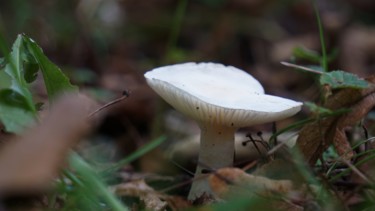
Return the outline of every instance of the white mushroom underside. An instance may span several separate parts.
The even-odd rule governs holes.
[[[225,125],[229,127],[241,127],[254,125],[269,122],[275,121],[286,118],[295,114],[300,110],[301,103],[286,99],[274,96],[261,94],[254,94],[243,92],[241,97],[235,98],[229,94],[224,93],[221,97],[227,99],[227,104],[220,102],[221,106],[214,104],[214,102],[208,102],[176,87],[166,82],[155,79],[146,79],[148,80],[152,80],[152,86],[157,93],[166,101],[176,109],[192,118],[202,122],[209,122],[214,124]],[[232,101],[228,101],[229,97]]]
[[[250,75],[243,71],[237,68],[213,63],[186,63],[157,68],[146,73],[145,76],[149,85],[165,100],[176,109],[192,118],[202,122],[208,122],[233,127],[241,127],[275,121],[291,116],[298,112],[302,104],[294,101],[274,96],[264,94],[264,90],[260,83]]]

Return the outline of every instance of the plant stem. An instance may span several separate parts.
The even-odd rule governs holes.
[[[125,211],[129,210],[125,205],[120,202],[114,194],[110,192],[106,186],[99,178],[93,168],[76,153],[72,153],[69,158],[70,164],[73,169],[83,178],[85,183],[83,187],[90,189],[93,193],[96,192],[100,193],[100,194],[103,199],[113,211]]]
[[[322,56],[321,64],[323,68],[324,72],[328,72],[328,63],[327,58],[326,47],[325,43],[323,27],[321,22],[319,10],[317,4],[315,0],[314,2],[314,7],[315,13],[317,20],[317,24],[318,24],[320,40],[321,44]]]
[[[201,125],[201,139],[199,155],[198,163],[196,171],[190,192],[188,198],[189,200],[193,200],[201,196],[205,193],[210,196],[213,194],[209,186],[207,178],[203,176],[209,172],[220,168],[233,166],[234,156],[234,134],[237,128],[231,128],[222,126],[214,125]]]
[[[169,35],[169,39],[167,45],[167,50],[165,55],[164,62],[169,62],[171,54],[176,45],[179,35],[183,19],[184,19],[185,14],[188,2],[188,0],[179,0],[174,16],[173,21],[174,19],[173,24]]]

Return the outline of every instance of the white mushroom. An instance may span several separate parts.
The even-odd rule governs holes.
[[[188,198],[192,200],[203,195],[203,193],[210,195],[212,194],[206,178],[199,176],[205,173],[204,169],[217,169],[232,166],[234,157],[234,133],[238,128],[248,126],[280,120],[293,115],[300,110],[302,103],[279,97],[264,94],[264,90],[262,86],[255,78],[243,71],[234,67],[211,63],[185,63],[156,68],[144,74],[147,82],[160,96],[177,110],[197,121],[201,129],[201,139],[198,163],[194,180]]]

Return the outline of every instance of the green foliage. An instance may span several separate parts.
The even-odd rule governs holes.
[[[5,66],[1,71],[1,75],[5,83],[4,84],[1,91],[3,96],[8,96],[0,98],[0,120],[4,125],[6,130],[9,132],[19,133],[23,131],[26,127],[30,125],[37,116],[32,97],[31,93],[29,90],[27,82],[23,76],[24,70],[23,65],[25,48],[24,48],[22,36],[18,36],[18,37],[13,45],[11,54],[6,58],[6,62]],[[18,106],[11,106],[13,105],[20,105]]]
[[[323,85],[329,85],[332,89],[345,88],[363,89],[368,87],[368,83],[364,80],[355,75],[354,74],[342,71],[333,71],[331,72],[322,74],[320,78],[320,84]]]
[[[318,116],[318,118],[322,117],[326,117],[338,115],[346,113],[350,111],[350,109],[340,108],[342,109],[333,110],[319,106],[317,104],[310,102],[304,102],[304,104],[314,115]]]
[[[70,178],[74,177],[75,185],[75,192],[80,194],[74,195],[79,198],[79,199],[75,205],[79,204],[83,210],[90,210],[94,209],[105,208],[100,201],[104,202],[115,211],[125,211],[129,209],[122,204],[116,197],[113,193],[111,193],[104,183],[100,180],[98,176],[92,167],[77,154],[73,153],[70,157],[70,165],[75,171],[78,176],[82,178],[82,180],[80,180],[71,173]],[[84,203],[81,201],[84,200]]]
[[[304,59],[311,62],[318,63],[321,61],[321,57],[319,53],[315,51],[302,47],[295,47],[293,50],[292,54],[295,58]]]
[[[137,159],[145,154],[150,151],[154,149],[161,144],[166,140],[166,136],[162,136],[158,138],[145,145],[141,148],[128,156],[122,160],[118,162],[112,166],[106,169],[101,173],[102,177],[107,177],[105,176],[111,175],[122,167]]]
[[[27,46],[30,53],[38,64],[43,76],[49,99],[52,99],[60,94],[65,91],[75,91],[77,88],[71,85],[68,78],[63,74],[61,70],[44,55],[42,49],[30,38],[24,36],[24,41]]]
[[[329,109],[319,106],[314,103],[310,102],[305,102],[304,105],[308,107],[310,111],[312,111],[314,113],[321,115],[328,115],[333,113],[333,111]]]
[[[5,51],[6,57],[1,61],[0,70],[0,120],[4,125],[7,132],[20,133],[37,119],[37,109],[35,106],[32,95],[29,88],[29,84],[36,80],[39,69],[42,72],[49,99],[52,99],[63,92],[77,90],[74,86],[71,85],[67,77],[63,74],[59,68],[50,61],[48,59],[34,41],[25,35],[19,35],[14,43],[12,47],[12,50],[8,55]]]
[[[322,54],[321,56],[319,52],[303,47],[300,46],[296,47],[295,47],[292,52],[292,58],[304,60],[314,63],[319,64],[322,60]],[[327,59],[326,57],[327,62],[330,62],[337,58],[338,54],[338,52],[337,47],[330,52],[330,54],[326,55]],[[324,71],[324,70],[322,66],[315,66],[322,70],[323,73]]]

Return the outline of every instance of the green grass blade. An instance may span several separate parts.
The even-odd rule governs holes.
[[[326,46],[324,36],[324,32],[322,24],[318,7],[316,1],[314,1],[314,8],[316,17],[319,30],[320,41],[321,45],[322,55],[321,65],[322,65],[324,71],[327,72],[328,70],[328,63],[326,50]]]
[[[55,97],[64,92],[69,91],[76,91],[78,88],[70,84],[69,78],[64,75],[60,68],[50,61],[44,54],[41,48],[30,38],[24,35],[23,38],[26,44],[29,51],[34,58],[38,64],[42,72],[46,88],[50,101]]]
[[[122,160],[110,167],[101,172],[101,174],[104,178],[105,177],[109,175],[123,167],[125,165],[137,159],[145,154],[150,151],[154,149],[164,142],[166,140],[166,136],[162,136],[158,138],[145,145],[141,148],[128,156]]]
[[[125,211],[129,210],[126,206],[121,203],[114,194],[110,192],[106,186],[100,179],[96,173],[89,164],[82,159],[78,154],[74,153],[72,153],[69,159],[70,166],[76,171],[77,175],[79,175],[85,187],[91,190],[93,194],[99,193],[103,200],[109,206],[115,211]]]

